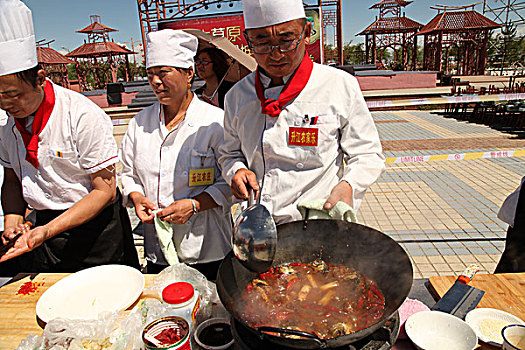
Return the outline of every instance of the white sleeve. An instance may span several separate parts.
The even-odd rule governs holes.
[[[0,139],[0,165],[4,167],[11,168],[12,166],[10,160],[9,155],[3,143]],[[1,187],[1,182],[0,185]]]
[[[385,168],[385,158],[382,153],[382,149],[378,133],[373,120],[357,82],[355,78],[351,77],[349,91],[350,95],[347,114],[340,120],[342,125],[340,146],[344,153],[344,159],[345,165],[342,179],[348,182],[351,186],[353,190],[353,205],[355,210],[357,210],[364,196],[366,191],[380,176]]]
[[[224,130],[224,141],[220,147],[219,150],[220,155],[219,162],[222,169],[222,173],[223,177],[230,186],[232,178],[237,171],[243,168],[247,169],[246,160],[241,149],[241,143],[236,130],[236,123],[240,121],[235,116],[235,110],[236,104],[233,100],[232,91],[229,91],[226,96],[225,103]]]
[[[125,135],[121,142],[119,152],[119,158],[122,164],[122,171],[120,179],[121,180],[123,200],[123,204],[129,207],[134,206],[129,199],[129,194],[133,192],[138,192],[145,196],[144,188],[136,171],[136,168],[134,163],[135,155],[135,151],[134,143],[135,139],[136,123],[135,119],[130,120],[130,121]]]
[[[213,185],[207,187],[205,192],[209,194],[218,205],[222,207],[224,211],[229,211],[231,207],[232,202],[232,198],[231,189],[228,183],[227,184],[221,173],[220,173],[215,176],[215,180]],[[220,155],[219,151],[219,147],[223,144],[223,127],[217,123],[213,123],[215,124],[209,126],[210,130],[213,130],[213,133],[211,143],[217,164]],[[219,173],[221,168],[220,164],[218,164]]]
[[[7,125],[8,120],[8,116],[4,110],[0,109],[0,129],[1,127],[0,134],[0,165],[5,167],[12,168],[11,164],[9,154],[6,148],[2,139],[7,137],[4,136],[6,132],[13,132],[9,129],[14,127],[14,125],[12,126]]]
[[[79,162],[82,168],[89,174],[93,174],[118,162],[117,147],[113,134],[113,126],[111,120],[107,114],[95,105],[82,101],[78,101],[83,103],[78,103],[76,109],[72,109],[71,113],[78,114],[71,119],[76,120],[76,124],[74,130],[76,143],[79,154]]]

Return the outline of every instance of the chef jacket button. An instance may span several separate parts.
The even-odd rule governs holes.
[[[266,202],[270,201],[270,197],[271,199],[270,195],[266,195],[268,194],[262,196],[262,200]]]
[[[48,193],[45,193],[44,196],[48,199],[52,196]]]
[[[161,177],[165,177],[167,174],[166,170],[161,170],[160,175]]]
[[[189,121],[188,124],[188,126],[193,127],[194,125],[195,124],[191,121]]]
[[[187,176],[189,174],[187,173],[189,172],[186,171],[182,172],[183,177],[184,176]]]
[[[163,153],[168,151],[168,147],[162,147],[161,150]]]
[[[296,166],[297,168],[302,169],[304,168],[304,164],[302,163],[297,163]]]

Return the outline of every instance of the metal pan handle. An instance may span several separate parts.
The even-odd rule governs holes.
[[[269,333],[267,332],[273,333],[286,334],[293,335],[305,338],[307,338],[316,342],[320,345],[320,346],[324,344],[318,336],[314,334],[306,332],[296,330],[292,329],[287,329],[268,326],[262,326],[257,328],[257,331],[261,333],[261,337],[264,337],[265,333]]]

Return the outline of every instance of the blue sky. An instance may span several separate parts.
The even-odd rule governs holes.
[[[90,24],[90,15],[97,14],[101,16],[102,23],[120,31],[110,34],[115,42],[123,43],[128,42],[128,48],[130,40],[141,40],[137,1],[132,0],[23,0],[33,12],[34,23],[37,40],[44,39],[56,41],[50,46],[58,51],[72,50],[81,45],[87,36],[74,31],[81,29]],[[378,10],[370,10],[369,7],[377,1],[367,0],[343,0],[343,39],[345,43],[352,41],[353,43],[362,42],[364,38],[354,36],[373,22]],[[438,12],[428,7],[436,4],[455,5],[472,4],[473,0],[416,0],[405,8],[406,16],[424,24],[428,23]],[[327,37],[330,42],[333,38],[333,33],[328,32]],[[482,12],[482,4],[476,6],[477,11]],[[498,0],[487,0],[493,4]],[[222,9],[227,8],[226,12],[231,9],[223,5]]]

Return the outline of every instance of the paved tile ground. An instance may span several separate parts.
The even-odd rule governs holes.
[[[478,263],[481,268],[480,273],[492,273],[503,251],[507,225],[497,218],[497,213],[502,202],[518,185],[525,172],[525,157],[503,157],[497,158],[387,164],[387,169],[380,179],[370,189],[365,197],[358,214],[361,223],[384,232],[400,243],[410,256],[414,267],[415,278],[443,275],[460,274],[470,263]],[[390,111],[372,113],[378,129],[386,157],[396,157],[501,151],[525,150],[525,139],[520,139],[510,133],[503,133],[485,126],[456,120],[436,112],[422,111]],[[136,236],[137,248],[144,264],[141,236]],[[130,209],[133,227],[137,227],[139,221]]]
[[[480,273],[492,273],[504,248],[507,225],[497,218],[497,213],[502,202],[519,184],[521,178],[525,173],[525,157],[502,157],[498,158],[419,162],[387,164],[387,169],[380,179],[369,190],[359,211],[358,217],[361,223],[384,232],[400,243],[412,259],[416,278],[461,273],[469,263],[480,263]],[[525,141],[510,133],[503,133],[485,126],[448,118],[437,112],[409,111],[372,112],[382,141],[385,157],[393,157],[521,150],[525,149]]]

